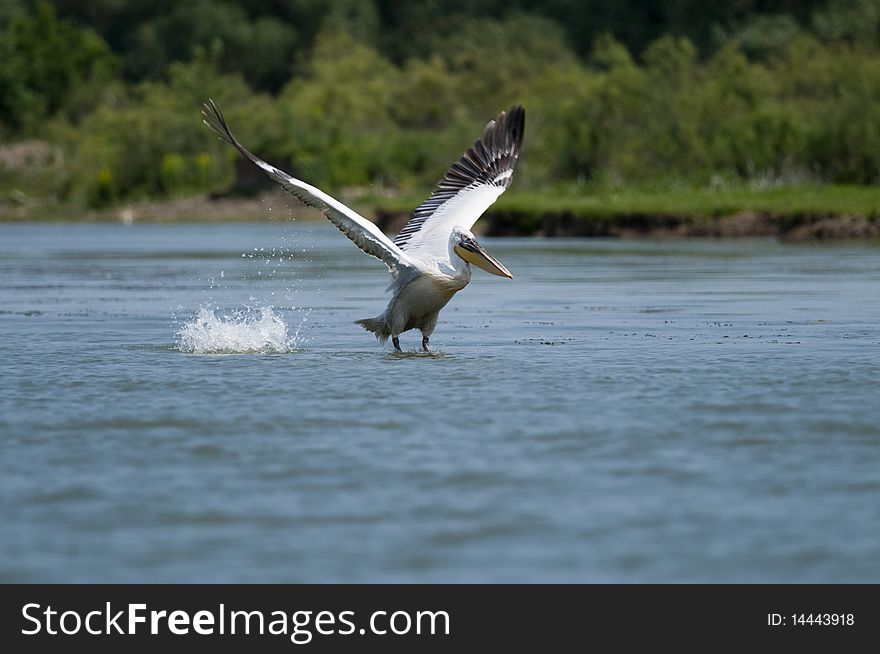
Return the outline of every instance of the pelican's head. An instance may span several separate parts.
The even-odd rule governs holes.
[[[512,275],[506,267],[484,249],[476,240],[473,234],[468,230],[457,226],[453,231],[451,237],[451,244],[454,251],[460,258],[492,274],[512,279]]]

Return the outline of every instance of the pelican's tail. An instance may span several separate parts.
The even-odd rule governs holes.
[[[365,319],[354,321],[368,331],[373,332],[379,340],[380,342],[384,343],[391,334],[391,331],[387,323],[384,314],[375,318]]]

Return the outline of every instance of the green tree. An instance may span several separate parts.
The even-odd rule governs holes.
[[[52,5],[48,3],[41,3],[34,14],[20,14],[12,18],[0,36],[0,57],[4,62],[0,70],[0,129],[7,133],[32,134],[46,118],[66,108],[72,97],[84,86],[96,86],[114,78],[117,61],[99,35],[89,29],[80,29],[63,20],[59,20]]]
[[[491,116],[501,108],[521,101],[528,92],[531,85],[555,69],[575,64],[575,57],[567,45],[564,31],[556,24],[542,17],[525,14],[514,14],[501,20],[483,19],[470,21],[452,34],[437,39],[435,50],[446,63],[451,73],[459,78],[459,102],[468,108],[471,118],[481,118]]]
[[[284,154],[291,158],[298,171],[308,179],[334,187],[345,185],[361,185],[392,176],[393,164],[388,154],[389,142],[386,137],[393,131],[392,107],[400,71],[377,52],[344,32],[327,33],[318,36],[306,76],[290,82],[279,98],[290,131],[286,140],[290,149]]]
[[[237,112],[248,108],[253,99],[246,83],[238,76],[225,76],[218,72],[215,61],[208,52],[197,51],[193,62],[172,64],[166,81],[145,83],[132,90],[125,102],[105,104],[89,115],[79,126],[68,133],[69,146],[77,163],[74,178],[77,198],[96,206],[116,201],[191,193],[225,187],[232,179],[232,169],[235,153],[211,135],[201,123],[199,110],[207,94],[233,108],[229,115],[247,129],[250,124]],[[245,129],[241,137],[250,136]]]
[[[135,79],[162,79],[171,63],[189,60],[197,48],[212,49],[220,48],[221,56],[219,62],[221,69],[229,73],[241,73],[253,88],[278,91],[291,76],[294,68],[294,55],[298,41],[297,31],[292,25],[270,16],[262,16],[252,20],[240,5],[220,0],[195,0],[177,4],[170,12],[155,17],[139,25],[132,36],[132,47],[128,48],[125,60],[126,73]]]
[[[817,36],[826,41],[844,41],[853,45],[874,48],[880,43],[880,0],[830,0],[827,6],[818,10],[813,15],[812,24]]]

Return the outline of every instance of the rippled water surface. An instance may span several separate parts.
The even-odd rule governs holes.
[[[848,581],[880,581],[880,248],[863,245],[797,246],[767,240],[693,241],[485,240],[489,248],[515,273],[512,282],[475,271],[472,283],[447,306],[432,340],[435,354],[417,354],[418,333],[403,334],[401,356],[353,323],[383,310],[387,277],[382,264],[364,255],[330,226],[273,223],[266,225],[0,225],[0,579],[7,581]]]

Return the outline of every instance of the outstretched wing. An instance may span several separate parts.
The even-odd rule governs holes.
[[[232,133],[219,106],[211,99],[203,105],[204,123],[222,139],[236,147],[242,155],[267,173],[270,178],[305,204],[321,211],[337,228],[366,253],[383,261],[388,266],[392,273],[396,273],[399,268],[410,264],[410,258],[372,222],[317,188],[293,177],[258,158],[244,147]]]
[[[510,186],[514,168],[518,159],[523,137],[525,113],[523,108],[517,105],[488,123],[483,134],[444,175],[429,198],[416,209],[411,218],[394,240],[395,244],[415,258],[441,258],[447,255],[449,236],[456,225],[470,229],[484,212]]]

